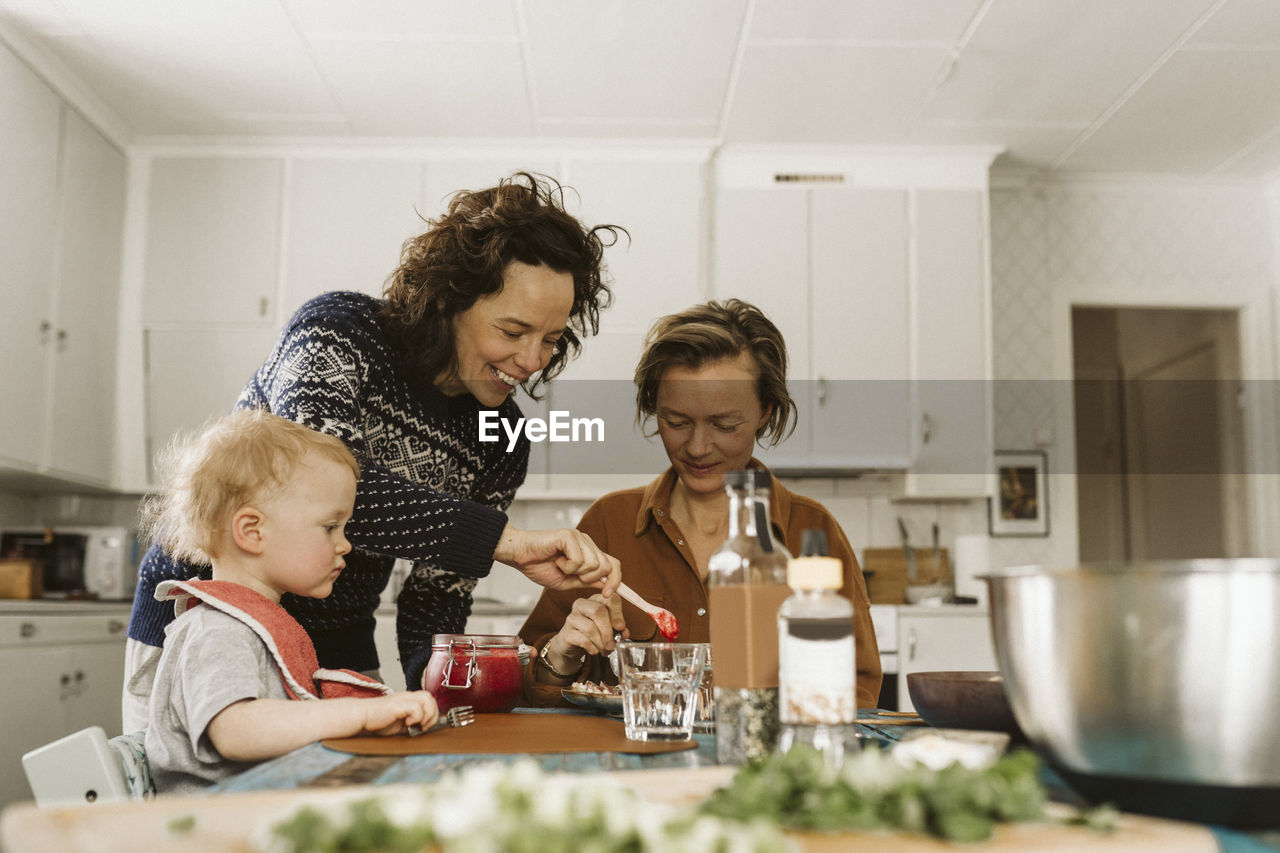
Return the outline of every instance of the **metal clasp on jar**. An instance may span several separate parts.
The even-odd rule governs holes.
[[[448,644],[446,662],[444,666],[442,677],[443,686],[449,689],[469,689],[472,685],[474,676],[477,671],[477,649],[474,639],[468,639],[459,644],[455,639],[451,638]],[[452,683],[451,677],[455,661],[455,643],[461,651],[468,648],[470,652],[465,672],[466,678],[465,683],[461,684]]]

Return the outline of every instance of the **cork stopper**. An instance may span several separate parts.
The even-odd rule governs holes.
[[[834,590],[839,589],[842,583],[842,565],[840,560],[834,557],[816,556],[792,558],[788,564],[788,586],[794,589],[829,589]]]

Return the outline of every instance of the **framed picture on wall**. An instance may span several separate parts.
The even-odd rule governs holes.
[[[994,537],[1047,537],[1049,533],[1048,494],[1046,477],[1047,467],[1047,454],[1043,451],[996,451],[997,493],[989,502],[990,534]]]

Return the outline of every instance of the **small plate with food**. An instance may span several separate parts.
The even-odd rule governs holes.
[[[562,695],[570,702],[586,709],[614,716],[622,716],[622,703],[621,688],[617,685],[608,685],[601,683],[587,681],[577,682],[561,690]]]

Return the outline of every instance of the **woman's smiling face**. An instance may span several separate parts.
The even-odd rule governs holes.
[[[453,317],[457,371],[451,376],[437,377],[436,386],[448,397],[470,392],[485,407],[501,406],[513,389],[547,365],[568,323],[574,297],[573,279],[569,273],[557,272],[544,265],[533,266],[513,261],[504,270],[502,291],[479,298],[469,309]]]
[[[658,384],[656,414],[659,433],[668,456],[685,488],[694,493],[707,494],[722,491],[724,472],[745,469],[752,456],[757,432],[769,417],[759,401],[757,366],[751,354],[744,351],[735,358],[714,361],[697,368],[673,367],[666,370]]]

